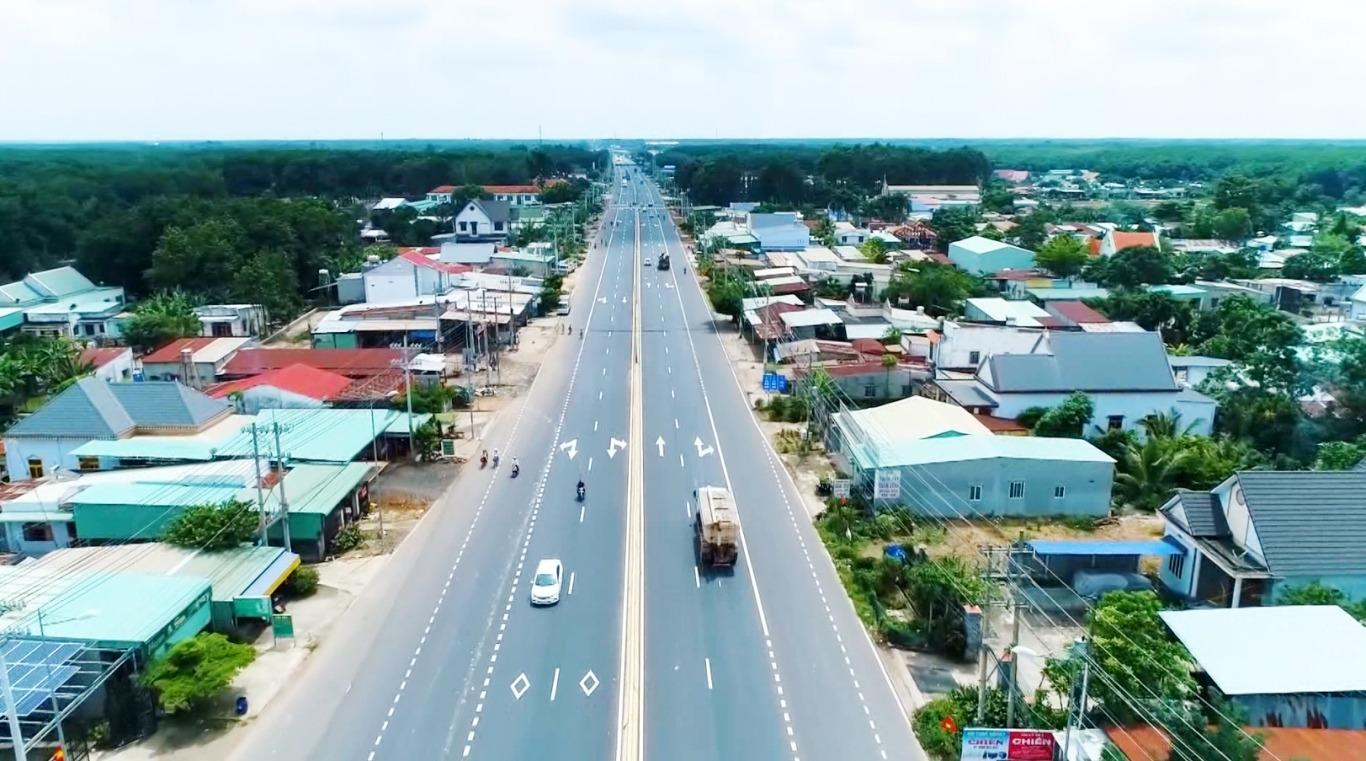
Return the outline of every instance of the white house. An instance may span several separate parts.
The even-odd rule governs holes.
[[[932,342],[930,358],[936,370],[963,370],[975,372],[986,358],[995,354],[1016,353],[1027,353],[1034,350],[1044,335],[1042,328],[1017,325],[996,325],[964,323],[944,320],[938,341]]]
[[[510,233],[510,207],[506,201],[493,201],[481,199],[474,199],[467,202],[455,218],[455,236],[457,241],[506,240]]]
[[[49,337],[66,337],[99,341],[115,338],[121,333],[119,315],[125,310],[125,296],[123,287],[98,287],[72,267],[66,266],[29,274],[21,280],[0,286],[0,331],[20,326],[24,333]]]
[[[223,304],[221,305],[207,305],[195,308],[194,312],[201,322],[201,336],[212,337],[258,337],[264,334],[266,326],[266,317],[264,306],[251,304]]]
[[[497,248],[497,244],[493,242],[460,242],[448,241],[442,243],[437,258],[441,262],[452,264],[462,264],[480,267],[484,267],[489,264]]]
[[[253,339],[244,337],[197,337],[176,339],[143,357],[141,361],[143,378],[148,381],[177,381],[199,388],[217,383],[217,377],[236,352],[252,343]]]
[[[1029,327],[1042,327],[1041,319],[1047,321],[1051,314],[1028,300],[1008,300],[1001,298],[968,298],[965,303],[965,317],[970,320],[992,322]]]
[[[1350,298],[1350,320],[1366,321],[1366,284],[1352,294]]]
[[[1035,255],[1033,251],[1000,241],[996,241],[980,236],[973,236],[966,239],[949,243],[948,256],[953,264],[960,269],[975,274],[993,274],[1006,270],[1028,270],[1033,268]]]
[[[539,201],[540,188],[534,185],[487,185],[482,187],[485,193],[491,196],[494,201],[506,203],[510,206],[515,207],[538,205]]]
[[[427,192],[426,196],[426,200],[434,204],[448,204],[453,203],[456,187],[452,185],[440,185]]]
[[[1191,355],[1181,356],[1169,355],[1168,359],[1177,383],[1186,388],[1197,388],[1213,373],[1222,368],[1231,366],[1233,364],[1230,360],[1214,357]]]
[[[88,365],[93,369],[95,377],[106,382],[127,382],[132,380],[134,369],[134,362],[131,348],[125,347],[113,347],[99,348],[91,346],[84,349],[80,356],[80,361]]]
[[[440,249],[433,247],[404,249],[398,256],[363,273],[365,288],[365,302],[371,304],[382,304],[408,301],[419,297],[444,294],[452,288],[452,283],[456,276],[472,270],[470,265],[444,262],[439,259]]]
[[[870,234],[868,230],[857,228],[846,220],[834,223],[834,236],[836,245],[843,246],[856,246],[861,245],[869,239]]]

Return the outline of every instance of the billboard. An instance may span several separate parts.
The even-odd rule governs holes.
[[[1053,733],[1045,730],[968,728],[963,730],[961,761],[1052,761],[1055,744]]]
[[[883,468],[875,471],[875,477],[874,498],[880,500],[896,500],[900,498],[901,471],[897,468]]]

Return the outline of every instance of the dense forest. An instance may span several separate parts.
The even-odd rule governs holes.
[[[170,271],[152,275],[152,256],[161,244],[203,243],[205,231],[189,228],[217,225],[210,238],[239,248],[244,262],[260,251],[279,251],[289,257],[284,266],[300,283],[311,283],[319,264],[340,259],[355,239],[356,200],[384,196],[419,197],[437,184],[514,184],[606,166],[607,154],[573,146],[405,150],[129,146],[0,148],[0,277],[14,279],[25,273],[73,260],[87,275],[99,281],[126,286],[135,297],[163,284]],[[216,279],[182,281],[182,287],[194,289],[202,282],[226,289],[228,283],[216,272],[184,272],[188,277]],[[179,237],[166,237],[171,227],[180,230]]]

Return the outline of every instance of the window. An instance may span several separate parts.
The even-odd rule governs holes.
[[[976,366],[980,361],[980,351],[969,351],[969,364]]]
[[[495,231],[502,231],[504,228],[504,222],[495,222],[494,227]]]
[[[1174,576],[1179,577],[1183,576],[1185,558],[1184,554],[1170,555],[1166,565],[1169,572]]]
[[[31,523],[24,523],[22,530],[23,540],[27,542],[49,542],[53,541],[53,533],[50,523],[33,522]]]
[[[79,471],[96,471],[100,470],[100,459],[96,456],[82,456],[78,458]]]
[[[459,231],[466,231],[468,222],[464,221],[460,221],[458,224]]]
[[[1009,484],[1009,499],[1020,499],[1024,497],[1025,491],[1025,481],[1011,481]]]
[[[38,479],[44,477],[44,465],[40,458],[31,456],[28,460],[28,470],[30,479]]]
[[[969,486],[968,493],[968,502],[980,502],[982,498],[982,485],[978,484],[973,484]]]
[[[877,388],[875,384],[866,384],[864,387],[864,396],[867,398],[872,398],[876,396]]]
[[[1111,415],[1107,417],[1107,424],[1108,430],[1121,430],[1123,427],[1124,415]]]
[[[1066,490],[1064,485],[1059,484],[1055,486],[1054,491],[1054,499],[1060,499],[1064,498],[1066,494]]]

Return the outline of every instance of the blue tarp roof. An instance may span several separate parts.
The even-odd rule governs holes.
[[[1084,540],[1031,540],[1026,542],[1037,555],[1062,555],[1085,556],[1102,555],[1113,556],[1117,555],[1164,556],[1182,554],[1180,549],[1163,539],[1132,541]]]

